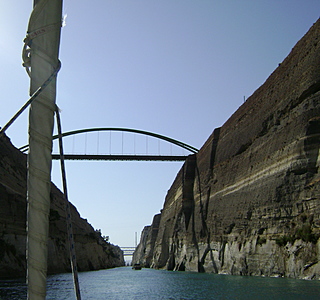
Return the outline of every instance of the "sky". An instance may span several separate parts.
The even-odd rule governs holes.
[[[97,0],[93,1],[75,0],[64,0],[63,14],[66,18],[66,25],[62,29],[60,48],[61,69],[58,75],[57,103],[61,110],[62,126],[64,131],[96,127],[118,127],[138,129],[165,135],[199,148],[203,145],[214,129],[221,126],[256,89],[261,86],[318,18],[320,14],[320,1],[316,0],[233,0],[160,0]],[[66,161],[69,200],[77,207],[80,214],[96,229],[101,229],[103,235],[109,236],[111,243],[124,247],[135,246],[137,231],[138,241],[143,227],[151,224],[154,215],[162,209],[166,194],[183,162],[138,162]],[[0,35],[1,95],[0,126],[4,125],[29,98],[29,79],[22,66],[21,52],[33,1],[20,0],[0,1]],[[123,145],[121,151],[150,151],[154,148],[160,148],[177,155],[187,154],[151,139],[113,133],[96,133],[65,139],[65,152],[82,153],[86,151],[109,154],[110,149],[117,149],[116,140]],[[28,112],[26,111],[6,132],[15,146],[19,147],[28,143]],[[53,161],[52,181],[61,189],[61,176],[58,162]],[[112,147],[107,143],[112,139]]]

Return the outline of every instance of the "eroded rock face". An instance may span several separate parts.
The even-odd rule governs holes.
[[[145,226],[141,234],[140,242],[133,255],[132,261],[132,265],[137,263],[144,267],[150,268],[149,267],[151,266],[154,247],[158,234],[159,226],[161,218],[161,214],[158,214],[154,216],[153,221],[151,226]]]
[[[26,200],[26,180],[27,176],[26,163],[26,156],[12,146],[7,136],[0,137],[0,256],[0,278],[21,277],[26,275],[26,211],[27,207]],[[71,211],[78,267],[79,271],[94,270],[119,266],[124,266],[124,261],[123,254],[120,248],[104,241],[99,231],[95,230],[86,220],[81,218],[75,207],[71,204]],[[49,256],[48,263],[48,274],[71,271],[67,239],[65,211],[65,201],[60,191],[52,183],[48,251]]]
[[[284,276],[298,278],[320,279],[320,176],[319,171],[320,157],[319,153],[320,137],[320,20],[318,20],[305,36],[298,42],[289,55],[270,76],[267,80],[229,119],[222,127],[215,130],[197,154],[189,157],[177,176],[166,197],[163,209],[158,233],[154,248],[151,266],[157,268],[244,275]]]

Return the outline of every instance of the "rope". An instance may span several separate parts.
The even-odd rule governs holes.
[[[26,70],[26,71],[30,78],[31,72],[30,70],[31,66],[31,50],[30,46],[32,42],[32,39],[39,35],[44,34],[50,31],[56,30],[57,27],[61,27],[61,23],[57,23],[42,28],[34,32],[29,33],[24,40],[24,44],[22,52],[23,66]],[[35,91],[24,105],[20,109],[4,126],[0,131],[0,138],[5,132],[20,115],[41,93],[57,75],[61,68],[61,62],[58,60],[57,66],[52,73],[44,83]],[[52,60],[51,59],[47,57],[48,60]],[[47,54],[42,54],[45,56]]]
[[[76,299],[79,300],[81,299],[79,283],[75,249],[73,235],[71,215],[70,204],[68,197],[67,189],[66,174],[64,160],[63,146],[62,137],[62,133],[60,115],[58,107],[57,106],[56,113],[57,124],[59,139],[60,160],[61,168],[63,185],[65,201],[66,201],[66,205],[65,209],[66,209],[67,232],[69,243],[69,247],[71,264],[73,276],[75,292],[76,294]]]
[[[0,136],[2,136],[5,132],[12,124],[21,114],[40,94],[57,75],[61,67],[61,64],[59,60],[57,67],[45,82],[35,91],[29,99],[20,109],[4,126],[0,131]],[[26,72],[29,74],[29,71]]]
[[[5,133],[5,132],[12,124],[21,114],[40,94],[57,75],[57,74],[61,68],[61,63],[59,60],[57,66],[47,80],[33,93],[29,99],[21,108],[7,123],[0,131],[0,136]],[[22,53],[23,65],[25,68],[30,78],[31,71],[30,73],[31,63],[30,50],[31,50],[29,46],[32,40],[33,37],[34,39],[34,34],[29,34],[24,40],[24,45]],[[47,32],[53,30],[58,25],[56,24],[52,25],[50,25],[45,32]]]

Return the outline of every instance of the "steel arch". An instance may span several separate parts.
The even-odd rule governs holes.
[[[151,136],[168,142],[178,146],[189,151],[193,153],[197,153],[199,150],[196,148],[192,146],[182,142],[166,136],[155,133],[142,130],[126,128],[110,127],[99,127],[95,128],[88,128],[77,130],[69,131],[62,134],[62,137],[84,133],[90,132],[101,131],[113,131],[128,132],[135,133],[143,135]],[[19,148],[19,150],[23,152],[27,151],[29,146],[30,145],[25,145]],[[58,135],[54,135],[52,140],[58,139]]]

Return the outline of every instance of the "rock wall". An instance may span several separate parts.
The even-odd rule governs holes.
[[[133,264],[138,263],[144,266],[149,268],[151,266],[154,247],[155,242],[158,235],[159,226],[161,218],[161,214],[158,214],[154,216],[153,221],[151,226],[145,226],[141,234],[140,242],[135,251],[132,258]]]
[[[289,55],[270,76],[262,86],[235,112],[221,128],[215,129],[198,154],[189,156],[176,178],[166,197],[162,212],[157,238],[154,243],[151,267],[158,268],[241,275],[283,276],[298,278],[320,279],[320,176],[319,171],[320,157],[319,153],[320,139],[320,20],[318,20],[305,36],[298,42]]]
[[[0,247],[0,278],[21,277],[26,275],[26,210],[27,206],[26,201],[26,180],[27,176],[26,163],[26,156],[12,146],[8,137],[4,136],[0,138]],[[71,204],[71,213],[72,217],[78,268],[81,271],[94,270],[119,266],[124,266],[124,261],[123,254],[120,248],[111,244],[106,242],[101,235],[100,231],[94,229],[86,220],[81,218],[75,207]],[[51,197],[50,220],[48,247],[49,254],[48,265],[48,274],[71,271],[66,230],[65,201],[61,192],[52,184]]]

